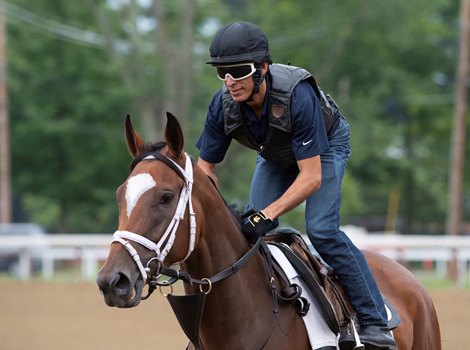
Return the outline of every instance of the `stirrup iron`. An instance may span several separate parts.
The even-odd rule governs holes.
[[[353,348],[353,350],[365,350],[365,348],[364,344],[362,344],[358,333],[355,324],[353,320],[351,322],[353,335],[355,340],[356,344]]]

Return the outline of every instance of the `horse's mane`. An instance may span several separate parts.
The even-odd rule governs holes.
[[[220,191],[216,185],[216,184],[213,179],[209,176],[208,177],[209,179],[212,184],[219,194],[223,201],[225,205],[228,209],[235,221],[241,224],[241,217],[242,213],[238,208],[236,204],[228,204],[227,202]]]
[[[151,154],[155,152],[160,152],[167,144],[163,141],[153,143],[145,143],[141,151],[132,161],[130,165],[131,172],[135,167],[142,159]],[[217,187],[213,180],[209,177],[212,184],[219,194],[227,208],[236,222],[241,223],[241,217],[242,213],[235,204],[228,204],[222,194]]]

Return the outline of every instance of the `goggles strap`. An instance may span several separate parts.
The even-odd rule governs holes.
[[[253,101],[253,96],[258,93],[259,93],[261,84],[263,82],[264,78],[264,77],[261,72],[261,66],[257,64],[255,73],[252,75],[253,77],[254,86],[251,95],[243,102],[249,102]]]

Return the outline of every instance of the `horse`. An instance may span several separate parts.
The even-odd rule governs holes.
[[[296,350],[311,349],[307,333],[302,318],[291,303],[273,300],[273,289],[280,288],[278,279],[274,278],[262,250],[249,244],[241,232],[240,224],[212,181],[183,150],[184,136],[178,120],[168,112],[163,142],[152,144],[144,141],[134,128],[128,115],[125,124],[125,133],[128,149],[133,159],[129,178],[115,191],[119,209],[119,222],[108,256],[98,274],[97,283],[107,305],[120,308],[135,307],[148,296],[143,296],[145,284],[156,289],[156,277],[163,271],[174,271],[170,268],[178,263],[182,270],[172,275],[184,281],[184,289],[187,296],[204,296],[204,301],[188,313],[199,313],[199,321],[192,323],[195,335],[187,348],[210,349],[255,349]],[[439,323],[431,297],[410,272],[400,264],[377,253],[363,251],[382,293],[395,306],[402,322],[393,332],[399,350],[441,350]]]

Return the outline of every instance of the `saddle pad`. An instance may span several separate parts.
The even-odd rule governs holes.
[[[310,308],[307,314],[303,318],[312,349],[317,349],[328,346],[337,347],[338,341],[337,335],[331,331],[330,327],[327,324],[322,315],[320,307],[310,291],[292,265],[281,250],[274,245],[268,244],[271,253],[273,258],[282,268],[291,283],[299,285],[302,289],[302,296],[307,299],[310,304]]]
[[[385,297],[383,296],[388,319],[388,326],[390,330],[392,330],[399,326],[401,321],[398,313],[394,306],[393,306],[389,300],[385,299]]]

